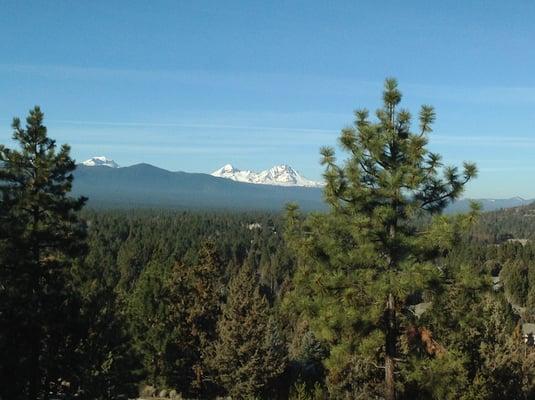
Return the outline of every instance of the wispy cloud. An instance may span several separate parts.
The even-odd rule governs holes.
[[[337,132],[333,130],[319,129],[303,127],[303,128],[248,125],[219,124],[187,123],[165,123],[143,122],[137,122],[133,121],[129,122],[99,121],[86,121],[64,120],[50,120],[49,123],[89,126],[120,127],[176,127],[181,128],[204,129],[218,130],[225,129],[255,131],[268,131],[288,133],[319,133],[332,134]]]
[[[98,145],[83,143],[74,143],[73,146],[78,150],[83,149],[89,151],[93,151],[93,150],[113,152],[114,154],[123,153],[128,153],[132,151],[142,151],[145,155],[150,154],[159,154],[172,155],[187,154],[191,155],[200,154],[220,154],[224,153],[229,154],[240,154],[265,153],[267,147],[261,146],[243,146],[239,147],[235,146],[229,146],[225,147],[217,146],[163,146],[130,145],[132,144],[117,146],[104,144]]]
[[[198,85],[237,87],[267,87],[271,91],[275,86],[280,91],[289,90],[298,93],[330,93],[334,95],[353,95],[377,97],[377,93],[382,87],[383,82],[358,79],[348,76],[336,77],[312,74],[249,72],[220,72],[205,70],[181,70],[108,68],[85,66],[0,64],[0,72],[39,76],[62,80],[80,79],[85,80],[103,80],[149,82],[159,81],[193,86]],[[415,96],[435,102],[440,100],[474,104],[531,104],[535,104],[535,86],[497,86],[493,85],[463,86],[401,82],[403,90],[411,94],[411,100]]]
[[[468,147],[483,146],[500,146],[530,148],[535,147],[535,134],[532,136],[517,136],[499,135],[501,136],[489,135],[432,135],[430,140],[432,144],[452,145]]]
[[[231,145],[242,146],[253,145],[269,146],[274,147],[275,142],[279,139],[278,146],[311,145],[336,144],[339,132],[334,129],[318,129],[307,127],[290,127],[189,122],[185,123],[174,122],[166,123],[159,123],[139,121],[95,121],[73,120],[49,120],[50,126],[58,125],[76,126],[82,128],[85,138],[99,139],[102,144],[116,145],[135,144],[139,142],[146,142],[148,134],[160,143],[167,145],[175,145],[186,144],[204,146],[207,142],[216,143],[220,146]],[[489,147],[501,147],[531,149],[535,147],[535,136],[521,135],[514,136],[502,135],[459,135],[431,134],[430,139],[431,145],[447,146],[468,148],[484,146]],[[67,140],[78,136],[79,129],[71,131],[66,128],[58,131]],[[222,132],[232,131],[234,135],[224,136]],[[119,128],[137,128],[124,130]]]
[[[519,172],[517,171],[526,172],[535,172],[535,168],[531,167],[527,167],[524,165],[520,166],[506,167],[505,166],[491,167],[483,167],[479,168],[480,173],[481,172],[488,172],[492,173],[497,172]]]
[[[86,127],[91,126],[102,128],[178,128],[200,130],[204,132],[184,136],[177,132],[175,136],[170,136],[175,140],[180,138],[184,139],[199,140],[207,139],[227,141],[242,140],[242,136],[237,138],[220,136],[219,131],[241,131],[245,133],[248,140],[262,140],[267,143],[271,143],[275,138],[284,138],[286,144],[309,142],[325,144],[332,143],[338,138],[339,130],[319,129],[307,127],[281,127],[253,125],[190,123],[162,123],[140,122],[88,121],[60,120],[52,120],[51,123],[73,125]],[[535,135],[519,135],[515,136],[505,135],[465,135],[457,134],[453,135],[437,134],[432,134],[429,141],[433,145],[443,145],[462,146],[466,148],[478,146],[499,147],[505,146],[510,147],[531,148],[535,147]],[[170,138],[167,130],[160,138],[164,140]],[[106,131],[101,133],[103,137],[109,137],[113,133]],[[276,135],[269,138],[264,137],[267,131]],[[139,136],[147,133],[143,130],[138,132]],[[308,134],[304,138],[302,134]],[[132,138],[136,135],[132,133]],[[153,135],[159,136],[154,132]]]

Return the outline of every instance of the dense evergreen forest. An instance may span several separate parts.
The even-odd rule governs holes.
[[[395,80],[386,80],[383,107],[377,112],[378,122],[371,123],[365,110],[356,113],[355,127],[343,131],[340,141],[350,160],[338,165],[332,148],[321,149],[327,184],[323,192],[330,212],[306,214],[292,204],[279,213],[249,213],[148,210],[92,210],[84,207],[86,199],[70,197],[74,165],[67,145],[58,149],[43,125],[43,114],[37,107],[30,112],[25,129],[17,119],[13,126],[20,151],[0,146],[0,222],[0,399],[112,399],[144,397],[207,399],[229,396],[234,399],[531,399],[535,397],[535,265],[535,210],[533,206],[481,214],[476,206],[466,215],[444,216],[439,213],[452,200],[460,197],[464,185],[476,175],[475,165],[465,164],[462,171],[440,165],[440,157],[424,150],[435,112],[425,105],[419,115],[419,132],[410,133],[410,113],[396,108],[401,99]]]
[[[61,389],[65,399],[81,390],[83,398],[113,399],[122,394],[134,397],[145,383],[147,393],[175,390],[186,398],[207,398],[228,393],[239,399],[254,396],[266,398],[375,398],[381,390],[381,370],[373,360],[347,359],[342,365],[331,353],[333,347],[352,345],[353,338],[344,336],[341,326],[328,327],[338,334],[333,338],[299,311],[293,292],[296,261],[284,238],[284,218],[275,214],[239,214],[172,212],[156,211],[85,211],[82,215],[88,226],[88,252],[70,271],[71,299],[81,305],[81,312],[63,316],[76,319],[76,331],[71,333],[72,323],[61,334],[79,335],[76,343],[65,343],[61,350],[72,359],[51,359],[51,365],[42,365],[44,372],[71,384]],[[522,338],[522,324],[535,321],[535,276],[533,266],[535,258],[535,243],[488,240],[504,228],[487,215],[483,215],[480,223],[458,241],[453,249],[436,260],[447,282],[431,304],[425,296],[407,300],[407,307],[414,315],[414,331],[403,340],[403,346],[415,346],[415,357],[427,359],[426,368],[414,369],[415,360],[408,360],[402,371],[403,387],[402,398],[530,399],[535,393],[535,351]],[[4,357],[2,366],[3,398],[19,398],[16,375],[8,380],[7,374],[15,372]],[[2,347],[2,354],[20,356],[15,348]],[[501,277],[501,285],[495,286],[492,277]],[[494,214],[499,217],[512,211]]]

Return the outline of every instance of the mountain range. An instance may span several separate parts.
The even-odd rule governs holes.
[[[195,209],[256,210],[281,210],[288,202],[296,202],[305,210],[325,210],[326,206],[323,200],[321,185],[302,177],[297,171],[287,165],[277,166],[263,172],[241,171],[228,164],[211,174],[179,172],[170,171],[147,164],[138,164],[126,167],[120,167],[111,159],[104,157],[94,157],[78,165],[74,175],[73,194],[88,196],[90,206],[99,207],[135,207]],[[526,205],[535,201],[518,197],[506,199],[474,199],[482,205],[484,212]],[[452,204],[446,209],[447,213],[465,212],[469,209],[470,199],[462,199]]]
[[[288,202],[297,202],[304,210],[320,210],[325,207],[322,201],[321,189],[308,187],[264,185],[239,182],[206,174],[168,171],[148,164],[137,164],[129,167],[113,168],[106,166],[89,166],[80,163],[74,173],[73,194],[87,196],[91,207],[135,207],[195,209],[258,210],[281,210]]]
[[[226,165],[212,173],[212,176],[230,179],[236,181],[257,184],[289,186],[316,187],[323,187],[322,183],[306,179],[297,171],[290,166],[285,164],[275,166],[269,169],[260,172],[256,172],[248,170],[241,170],[234,167],[230,164],[226,164]]]
[[[465,212],[469,210],[470,206],[470,201],[475,201],[481,204],[483,211],[493,211],[510,208],[524,206],[528,205],[535,202],[535,199],[525,199],[521,197],[516,196],[511,198],[501,199],[462,199],[452,204],[447,207],[446,212],[451,213],[456,213]]]

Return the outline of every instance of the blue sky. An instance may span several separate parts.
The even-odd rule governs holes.
[[[172,170],[210,172],[228,162],[245,169],[264,169],[278,163],[289,163],[312,180],[320,178],[319,146],[335,144],[340,129],[351,123],[353,109],[364,107],[374,110],[379,106],[383,79],[388,76],[397,77],[404,95],[404,106],[416,113],[420,104],[434,104],[438,118],[429,148],[442,153],[446,162],[459,165],[464,159],[477,162],[481,176],[468,188],[467,197],[535,197],[535,1],[333,1],[102,1],[80,2],[65,1],[29,2],[0,0],[0,142],[9,144],[11,117],[24,116],[29,108],[38,103],[45,112],[50,135],[61,143],[71,143],[73,156],[79,161],[94,155],[107,155],[123,166],[143,161]]]

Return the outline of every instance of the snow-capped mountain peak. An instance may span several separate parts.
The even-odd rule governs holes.
[[[322,187],[321,183],[309,180],[300,175],[299,172],[294,169],[290,166],[285,164],[277,165],[269,169],[260,172],[256,172],[248,170],[240,170],[227,163],[226,165],[212,173],[213,176],[229,179],[237,181],[258,184],[262,184],[284,186],[295,186],[318,187]]]
[[[239,172],[239,170],[235,168],[230,164],[227,164],[223,166],[223,167],[216,171],[214,171],[214,175],[216,173],[222,174],[227,173]]]
[[[103,166],[113,168],[118,168],[119,166],[115,161],[104,156],[96,156],[98,157],[93,157],[89,159],[82,162],[83,165],[91,167],[98,166]]]

